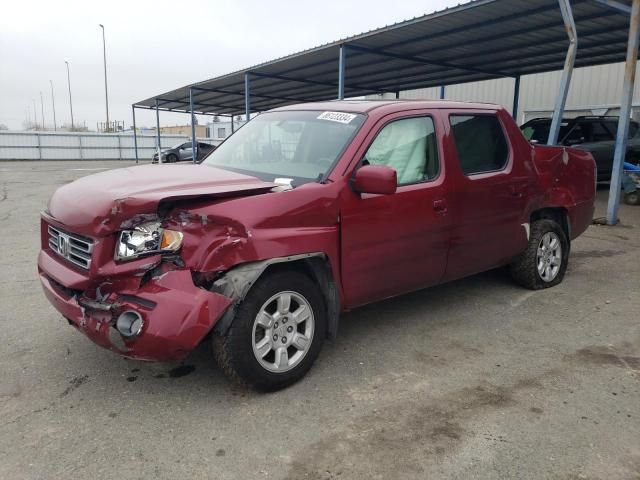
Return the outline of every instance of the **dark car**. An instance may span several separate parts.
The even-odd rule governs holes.
[[[577,148],[588,151],[592,154],[596,162],[598,174],[597,181],[609,181],[611,177],[619,116],[582,116],[571,119],[563,119],[558,138],[558,144]],[[550,118],[536,118],[527,122],[520,127],[526,138],[536,143],[547,144],[551,122]],[[635,164],[640,161],[640,135],[637,135],[639,128],[639,124],[632,120],[629,127],[629,140],[627,146],[627,154],[625,160]]]
[[[170,148],[161,150],[162,160],[163,163],[174,163],[180,161],[193,161],[192,141],[188,141],[174,146]],[[198,142],[197,147],[198,153],[197,157],[198,163],[204,159],[209,153],[215,150],[216,146],[206,143]],[[152,160],[152,163],[158,163],[158,154],[154,153]]]

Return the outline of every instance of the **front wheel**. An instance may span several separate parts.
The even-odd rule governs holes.
[[[569,242],[561,226],[553,220],[548,219],[536,220],[531,225],[529,242],[526,250],[516,258],[510,266],[510,273],[515,282],[526,288],[535,289],[549,288],[558,284],[562,281],[568,264],[569,250]]]
[[[316,285],[304,274],[297,272],[277,272],[260,279],[251,289],[238,309],[234,320],[226,336],[213,335],[214,354],[217,362],[226,375],[237,382],[262,391],[272,391],[287,387],[304,376],[311,367],[319,353],[326,333],[326,311],[323,299]]]

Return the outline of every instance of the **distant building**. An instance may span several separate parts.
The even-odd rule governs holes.
[[[565,109],[565,117],[569,118],[584,115],[619,115],[624,71],[624,63],[615,63],[595,66],[578,68],[574,70]],[[551,117],[560,84],[561,71],[555,71],[521,76],[521,83],[518,112],[516,119],[520,124],[537,117]],[[445,86],[445,99],[450,100],[484,102],[500,104],[512,112],[515,80],[511,78],[498,79]],[[440,86],[423,89],[400,91],[400,99],[438,99],[440,95]],[[636,81],[633,98],[632,117],[640,121],[640,81]],[[381,95],[370,95],[366,98],[395,98],[393,93]],[[635,78],[640,78],[640,62]]]
[[[232,129],[232,125],[229,119],[225,118],[225,119],[207,124],[207,137],[214,140],[222,141],[232,133],[232,130],[236,130],[246,122],[243,120],[234,120]]]
[[[166,135],[179,135],[191,138],[192,134],[192,129],[191,125],[181,125],[177,126],[168,126],[160,127],[160,133]],[[207,132],[207,127],[204,125],[195,125],[196,135],[197,138],[203,138],[208,137]]]

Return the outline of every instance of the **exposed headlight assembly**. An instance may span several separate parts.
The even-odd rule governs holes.
[[[140,225],[132,229],[121,231],[118,240],[116,247],[115,256],[115,260],[130,260],[150,254],[178,252],[182,244],[183,236],[182,232],[162,228],[160,222],[153,222]]]

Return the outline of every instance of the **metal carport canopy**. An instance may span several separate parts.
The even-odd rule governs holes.
[[[133,107],[190,112],[190,92],[193,97],[193,113],[232,115],[261,111],[292,103],[333,99],[338,97],[341,48],[344,77],[343,92],[346,97],[438,86],[505,77],[518,78],[522,75],[562,69],[567,51],[568,39],[557,0],[476,0],[468,3],[357,35],[208,80],[167,92],[136,103]],[[572,0],[571,5],[579,40],[579,46],[575,63],[576,67],[624,61],[628,37],[630,0]],[[245,90],[248,85],[250,104],[245,105]]]

